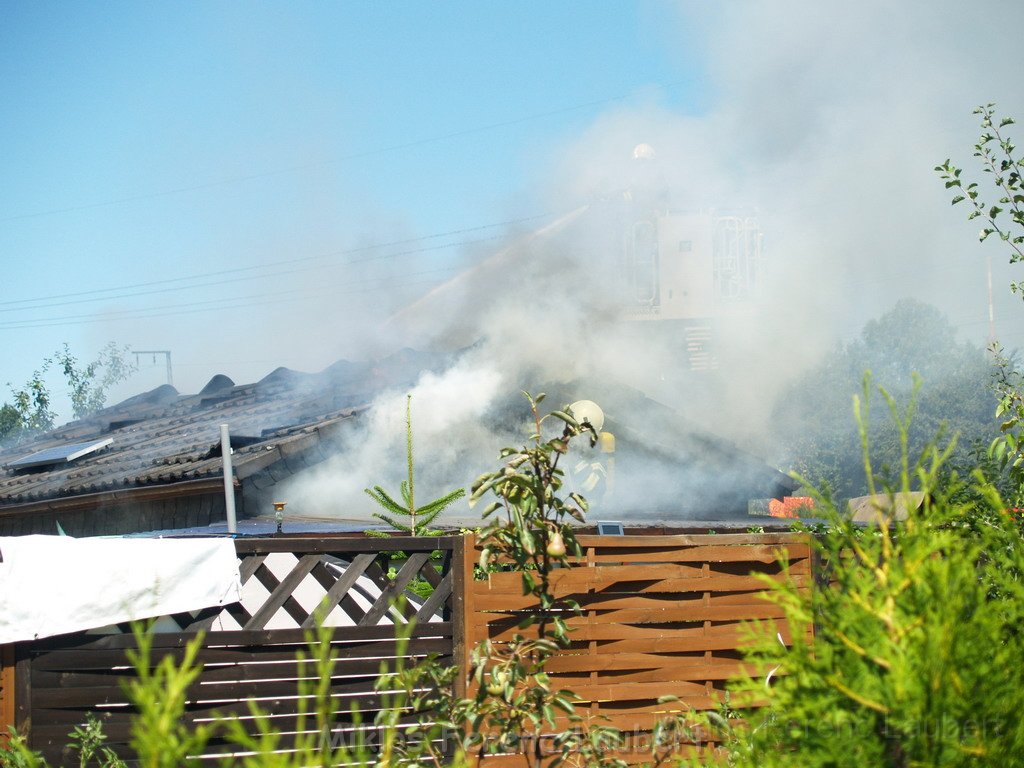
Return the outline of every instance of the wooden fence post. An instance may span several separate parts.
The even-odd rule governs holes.
[[[16,726],[15,703],[15,657],[13,644],[0,646],[0,747],[8,745],[10,733],[10,728]]]
[[[30,652],[29,643],[22,643],[13,647],[14,653],[14,685],[13,689],[14,697],[13,707],[15,726],[19,733],[31,737],[31,673]]]
[[[470,674],[470,662],[475,639],[471,624],[474,614],[474,580],[475,548],[476,539],[474,534],[465,534],[454,549],[452,566],[453,580],[453,660],[459,671],[455,681],[455,695],[461,698],[466,696]]]

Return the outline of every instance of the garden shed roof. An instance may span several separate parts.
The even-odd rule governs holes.
[[[167,384],[16,445],[0,448],[0,513],[7,508],[69,500],[100,494],[111,496],[184,483],[221,482],[222,472],[219,424],[229,424],[235,473],[239,481],[274,464],[300,461],[302,465],[331,454],[330,446],[376,395],[388,387],[409,387],[428,364],[426,356],[406,350],[374,363],[339,362],[318,373],[308,374],[280,367],[256,383],[237,385],[227,376],[217,375],[197,394],[183,395]],[[50,448],[108,439],[110,444],[72,461],[20,469],[8,465],[30,454]]]

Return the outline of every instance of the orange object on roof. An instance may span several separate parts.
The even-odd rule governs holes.
[[[781,499],[770,499],[768,506],[768,514],[773,517],[784,518],[796,518],[800,517],[800,510],[813,510],[814,506],[813,498],[800,496],[786,496]]]

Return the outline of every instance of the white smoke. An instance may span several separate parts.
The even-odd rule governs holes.
[[[381,511],[362,491],[378,484],[400,501],[399,484],[406,479],[406,396],[411,395],[417,507],[440,495],[468,483],[470,468],[464,465],[467,456],[479,457],[482,463],[493,453],[493,436],[485,432],[480,425],[499,396],[505,394],[507,383],[501,373],[485,361],[474,360],[470,355],[442,373],[425,373],[410,391],[389,391],[378,396],[366,415],[348,438],[348,450],[305,474],[281,490],[302,516],[342,516],[366,520],[370,512]]]
[[[1006,113],[1024,117],[1017,57],[1024,5],[997,2],[821,3],[754,0],[734,4],[681,4],[678,44],[704,49],[713,104],[704,115],[681,114],[654,90],[640,102],[607,110],[581,135],[548,149],[550,176],[536,182],[551,210],[571,210],[582,202],[615,198],[638,183],[631,149],[642,141],[655,147],[657,182],[669,190],[673,208],[757,208],[764,233],[770,280],[764,303],[744,315],[719,319],[718,374],[694,377],[676,346],[642,328],[615,320],[615,274],[601,258],[615,247],[602,216],[579,216],[541,236],[511,236],[505,249],[388,330],[388,343],[453,347],[476,342],[476,348],[446,375],[425,377],[413,392],[418,444],[431,446],[423,472],[467,484],[477,468],[464,466],[466,454],[493,456],[500,440],[482,418],[505,394],[547,382],[624,383],[643,391],[715,432],[754,450],[771,448],[764,426],[781,388],[816,362],[829,347],[906,295],[937,304],[959,324],[965,338],[983,342],[986,293],[982,253],[960,209],[953,209],[932,167],[951,155],[967,163],[977,130],[970,110],[979,103],[997,99]],[[400,468],[402,392],[375,402],[365,444],[322,473],[332,500],[351,500],[389,464]],[[1000,298],[1001,328],[1010,344],[1024,341],[1010,331],[1022,316],[1020,302]],[[602,404],[623,424],[642,424],[645,416],[624,411],[613,402]],[[1007,280],[1002,269],[995,276],[1004,294]]]

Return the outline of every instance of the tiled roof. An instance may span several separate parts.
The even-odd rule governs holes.
[[[164,385],[18,445],[0,447],[0,512],[6,507],[89,494],[106,493],[215,478],[222,473],[219,424],[229,424],[236,475],[240,480],[299,451],[309,450],[339,434],[383,389],[410,387],[427,366],[426,357],[408,350],[374,363],[339,362],[315,375],[279,368],[254,384],[236,385],[226,376],[217,375],[196,395],[180,395],[172,386]],[[5,465],[35,451],[64,444],[108,437],[114,440],[109,447],[65,465],[14,471]]]

